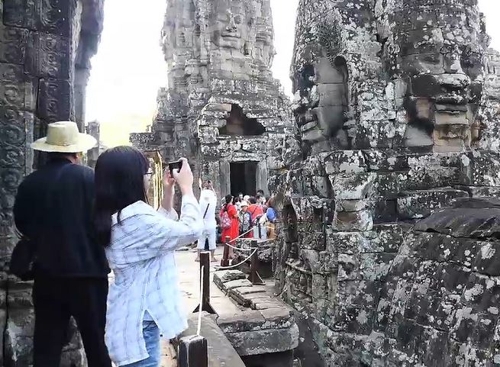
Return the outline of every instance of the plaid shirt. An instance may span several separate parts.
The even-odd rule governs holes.
[[[123,209],[118,223],[116,213],[112,219],[112,242],[106,249],[106,254],[115,278],[109,289],[106,325],[106,343],[111,358],[116,365],[120,366],[146,359],[148,355],[144,341],[142,328],[144,313],[147,311],[158,326],[164,338],[173,338],[187,328],[185,311],[182,307],[174,253],[175,248],[194,242],[201,236],[203,224],[197,200],[192,196],[184,196],[182,200],[181,216],[179,221],[174,221],[179,217],[175,211],[168,212],[162,209],[158,212],[141,200]]]

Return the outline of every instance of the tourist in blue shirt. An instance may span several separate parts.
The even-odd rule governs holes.
[[[275,239],[276,235],[275,230],[275,223],[277,219],[277,211],[275,210],[274,203],[274,197],[271,197],[268,201],[266,205],[267,209],[266,211],[267,225],[268,239]]]

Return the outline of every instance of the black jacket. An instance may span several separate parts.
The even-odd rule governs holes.
[[[106,277],[109,270],[103,247],[98,245],[93,238],[92,214],[94,197],[94,172],[90,168],[74,164],[67,160],[55,160],[26,177],[19,187],[14,206],[14,218],[16,226],[19,232],[29,238],[35,247],[36,258],[35,265],[35,274],[41,276],[72,277]]]

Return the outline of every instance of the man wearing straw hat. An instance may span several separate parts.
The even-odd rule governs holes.
[[[104,333],[109,270],[103,248],[97,245],[92,236],[92,208],[94,197],[94,173],[92,169],[79,164],[80,154],[95,146],[96,141],[92,136],[80,133],[75,122],[66,121],[49,124],[46,138],[39,139],[31,145],[32,149],[47,153],[47,164],[25,178],[18,190],[14,207],[14,218],[17,229],[23,237],[27,239],[34,250],[33,265],[34,286],[32,295],[35,313],[34,352],[34,367],[59,367],[62,348],[67,343],[70,316],[76,320],[84,345],[89,367],[112,367],[104,340]]]

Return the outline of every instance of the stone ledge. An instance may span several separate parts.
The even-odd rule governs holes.
[[[225,293],[227,293],[227,289],[224,287],[224,283],[225,284],[232,281],[242,280],[246,279],[246,278],[245,274],[238,270],[218,270],[220,271],[215,271],[213,274],[213,282],[219,289]]]
[[[254,286],[245,278],[245,274],[239,271],[232,270],[214,272],[214,282],[222,291],[241,305],[247,308],[240,313],[218,317],[217,322],[220,329],[224,332],[239,354],[243,356],[278,353],[293,350],[298,346],[298,328],[289,306],[267,294],[265,286]]]
[[[251,307],[253,296],[256,294],[261,295],[265,295],[265,288],[262,286],[249,286],[247,287],[240,287],[231,289],[228,293],[229,297],[235,300],[236,302],[245,307]]]
[[[256,355],[282,352],[294,349],[298,346],[299,336],[299,331],[298,326],[294,323],[290,328],[280,329],[272,329],[256,331],[241,332],[231,333],[227,333],[226,336],[240,356]]]
[[[279,308],[271,308],[259,310],[245,310],[238,314],[221,316],[217,320],[218,326],[226,333],[253,331],[272,329],[290,328],[294,322],[291,312],[288,308],[283,307]]]

